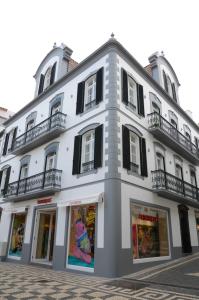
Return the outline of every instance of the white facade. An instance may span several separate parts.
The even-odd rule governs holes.
[[[186,147],[190,145],[186,138],[184,146],[175,149],[175,140],[171,146],[167,139],[173,139],[172,130],[176,131],[161,118],[165,118],[170,124],[172,117],[177,123],[178,137],[182,138],[190,128],[191,141],[195,144],[194,137],[199,138],[198,126],[182,110],[179,105],[178,92],[179,83],[175,73],[165,58],[157,55],[151,64],[156,70],[154,80],[114,38],[110,40],[71,71],[68,67],[72,50],[65,46],[54,48],[43,60],[35,75],[36,82],[35,99],[5,123],[4,143],[2,143],[0,169],[2,177],[7,176],[7,182],[1,183],[2,197],[0,201],[2,209],[0,223],[0,258],[5,259],[16,259],[26,263],[33,262],[51,265],[57,269],[73,269],[103,275],[114,276],[132,272],[143,267],[143,263],[151,264],[155,261],[171,259],[182,255],[186,252],[198,251],[197,212],[199,208],[197,183],[193,183],[193,172],[197,182],[199,161],[198,150],[192,154],[188,153]],[[166,134],[163,128],[150,128],[150,119],[149,114],[153,113],[153,99],[150,93],[156,96],[160,111],[158,120],[170,127]],[[137,91],[132,90],[132,97],[141,98],[133,107],[125,99],[125,76],[134,80]],[[82,160],[83,137],[86,132],[92,132],[95,140],[83,150],[94,152],[87,157],[93,157],[93,161]],[[163,70],[175,86],[175,99],[172,99],[171,91],[165,92],[164,88]],[[132,148],[124,143],[124,126],[128,132],[134,132]],[[85,97],[89,97],[87,81],[92,75],[95,81],[87,108]],[[164,157],[164,170],[157,170],[157,152]],[[184,245],[182,239],[183,231],[189,228],[190,245]],[[181,209],[184,219],[188,211],[188,227],[183,229],[179,216]],[[176,167],[180,163],[183,179],[176,179]],[[56,105],[58,119],[54,119],[52,107]],[[152,172],[156,170],[153,180],[160,180],[152,187]],[[134,215],[135,209],[146,212]],[[84,246],[77,246],[82,243],[80,236],[84,236]],[[45,77],[49,69],[48,87]],[[163,229],[164,241],[159,236]],[[81,157],[81,167],[76,160]],[[31,120],[33,127],[27,127]],[[131,163],[131,169],[124,166]],[[24,228],[19,235],[20,226]],[[80,101],[83,96],[84,106]],[[21,242],[16,242],[20,235]],[[60,120],[66,120],[62,125]],[[53,122],[59,122],[55,127]],[[50,181],[50,187],[45,183]],[[143,236],[148,234],[148,240]]]

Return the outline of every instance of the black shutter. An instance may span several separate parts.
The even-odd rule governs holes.
[[[39,95],[43,92],[44,82],[45,77],[42,73],[40,76],[40,80],[38,94]]]
[[[176,84],[172,83],[172,90],[173,98],[176,102],[177,101],[176,92],[175,85]]]
[[[17,131],[17,126],[14,130],[13,135],[11,147],[11,152],[14,148],[14,145],[16,137]]]
[[[197,137],[194,137],[195,143],[197,150],[199,148],[198,139]]]
[[[96,75],[96,104],[97,104],[103,100],[103,68],[102,68],[100,69],[99,69]]]
[[[102,166],[102,161],[103,145],[103,125],[99,125],[95,130],[95,137],[94,154],[94,169],[98,169],[97,168]]]
[[[82,140],[82,136],[80,135],[76,136],[75,135],[74,146],[73,163],[73,168],[72,173],[73,175],[78,174],[80,173],[81,161],[81,156]]]
[[[7,193],[9,181],[11,169],[11,167],[8,167],[7,170],[6,174],[5,183],[3,191],[4,196],[6,193]]]
[[[122,102],[124,102],[127,106],[128,104],[128,78],[127,73],[123,68],[122,70]]]
[[[138,84],[137,85],[137,96],[138,110],[138,114],[143,116],[143,117],[145,116],[144,105],[144,99],[143,90],[143,86]]]
[[[79,114],[83,112],[84,108],[84,94],[85,86],[85,82],[83,82],[85,81],[81,82],[78,84],[77,97],[76,110],[76,114]]]
[[[168,92],[168,86],[167,79],[164,69],[163,71],[163,75],[164,87],[167,92]]]
[[[146,147],[146,144],[145,139],[140,137],[139,139],[140,145],[140,163],[141,171],[141,175],[146,177],[148,176],[147,165]]]
[[[56,65],[57,64],[56,61],[53,65],[51,72],[50,80],[50,84],[51,86],[54,82],[55,77]]]
[[[123,167],[129,170],[130,170],[130,144],[129,129],[127,127],[123,126],[122,127],[122,134],[123,150]]]
[[[1,183],[3,171],[0,171],[0,185],[1,187]]]
[[[10,133],[7,133],[5,139],[3,151],[3,153],[1,154],[6,155],[7,151],[8,144]]]

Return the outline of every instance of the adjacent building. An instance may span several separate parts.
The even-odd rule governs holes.
[[[5,129],[1,151],[0,176],[1,184],[0,259],[10,261],[18,261],[28,264],[33,263],[50,266],[59,270],[73,270],[92,273],[103,276],[118,276],[134,272],[145,267],[198,251],[199,201],[198,178],[199,152],[198,148],[199,128],[190,115],[181,108],[178,94],[179,82],[175,72],[163,53],[155,53],[149,57],[149,65],[144,69],[117,40],[113,37],[78,65],[71,57],[73,51],[63,44],[59,47],[55,45],[39,65],[35,75],[36,85],[34,99],[4,123]]]

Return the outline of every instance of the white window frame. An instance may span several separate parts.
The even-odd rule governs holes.
[[[96,97],[96,74],[94,74],[86,80],[85,84],[85,88],[84,103],[84,109],[87,110],[94,106],[95,105]]]
[[[128,76],[128,104],[129,104],[131,109],[136,112],[137,110],[137,86],[136,82],[132,77]]]
[[[164,160],[165,160],[163,155],[159,152],[156,152],[156,170],[160,170],[165,171],[165,167]],[[159,165],[159,161],[161,166],[162,165],[163,166],[158,167]]]
[[[82,135],[82,145],[81,162],[81,173],[92,170],[94,167],[94,152],[95,134],[95,130],[91,130]],[[88,150],[90,151],[86,151],[87,145],[89,149]],[[88,163],[87,168],[85,164]],[[89,136],[90,138],[91,139],[87,140]],[[87,155],[88,157],[88,158],[86,157]]]
[[[139,137],[133,131],[129,131],[129,135],[130,151],[130,165],[131,171],[135,173],[140,174],[140,154]],[[133,147],[134,149],[136,151],[133,151]],[[135,165],[135,166],[133,165],[134,163]],[[134,138],[134,142],[133,140]]]

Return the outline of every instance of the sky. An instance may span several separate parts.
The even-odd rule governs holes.
[[[198,57],[199,51],[199,19],[198,15],[199,5],[199,0],[165,0],[122,0],[98,0],[71,0],[8,0],[0,2],[0,105],[16,112],[33,99],[35,86],[34,74],[41,61],[52,48],[55,41],[59,45],[63,42],[73,50],[72,58],[80,62],[109,39],[112,32],[115,34],[115,38],[128,50],[141,65],[146,66],[150,55],[156,51],[164,51],[166,57],[173,67],[181,85],[179,90],[180,102],[183,109],[192,111],[194,120],[199,124],[199,97],[197,88],[199,84],[198,79],[199,61]]]

